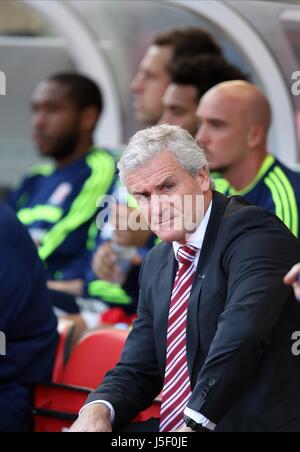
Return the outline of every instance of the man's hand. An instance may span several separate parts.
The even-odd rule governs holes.
[[[77,420],[70,429],[70,433],[78,433],[83,432],[90,433],[112,432],[112,426],[110,420],[110,410],[106,405],[98,403],[100,404],[95,404],[85,407]]]
[[[296,298],[300,301],[300,283],[299,279],[300,275],[300,263],[296,265],[292,268],[292,269],[286,276],[284,279],[285,284],[293,286]]]
[[[98,277],[99,278],[110,282],[115,283],[119,281],[121,276],[120,274],[120,270],[117,264],[118,259],[116,253],[113,251],[111,243],[106,243],[100,246],[94,255],[93,260],[93,270]]]

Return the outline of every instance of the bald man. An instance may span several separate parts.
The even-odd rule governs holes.
[[[290,170],[268,152],[267,145],[268,132],[271,124],[272,116],[270,105],[265,95],[253,84],[243,81],[233,81],[219,84],[207,92],[202,98],[197,111],[197,115],[200,125],[196,138],[199,144],[204,150],[216,183],[217,190],[227,195],[241,195],[254,205],[264,208],[276,214],[297,237],[299,236],[300,186],[300,175]]]

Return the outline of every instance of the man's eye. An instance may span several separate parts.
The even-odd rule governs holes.
[[[184,112],[183,110],[179,109],[173,109],[172,113],[173,113],[174,116],[178,117],[183,116]]]
[[[165,185],[164,189],[167,191],[169,191],[173,189],[174,187],[174,185],[172,184],[168,184],[166,185]]]
[[[152,81],[157,79],[158,78],[154,75],[156,74],[154,74],[149,73],[145,75],[145,79],[149,81]]]
[[[222,129],[220,128],[224,127],[224,123],[219,121],[214,121],[213,120],[212,125],[215,129]]]
[[[49,105],[46,109],[47,113],[56,113],[60,111],[60,107],[56,105]]]
[[[136,195],[135,197],[136,201],[140,204],[147,203],[150,197],[149,195]]]

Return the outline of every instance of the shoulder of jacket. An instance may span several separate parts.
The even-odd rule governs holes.
[[[172,248],[172,244],[161,242],[153,247],[148,253],[145,261],[145,265],[149,265],[151,266],[153,264],[157,266],[157,263],[163,263],[164,259],[168,258],[170,251]]]
[[[38,164],[33,166],[29,168],[26,175],[27,177],[44,176],[44,177],[49,176],[55,172],[55,168],[54,164],[48,163],[50,164]]]

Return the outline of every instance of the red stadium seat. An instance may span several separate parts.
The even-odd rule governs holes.
[[[46,433],[67,431],[76,419],[80,409],[84,404],[91,390],[83,388],[79,388],[72,386],[65,386],[57,384],[46,384],[44,385],[37,385],[34,392],[33,426],[33,432],[39,432]]]
[[[97,387],[102,381],[106,373],[116,365],[120,358],[128,333],[123,331],[107,329],[90,333],[84,336],[74,348],[69,359],[60,374],[60,378],[50,385],[40,385],[36,388],[35,395],[34,424],[34,430],[37,432],[54,432],[67,430],[76,418],[89,393]],[[160,406],[160,402],[155,402],[150,408],[139,415],[134,422],[143,422],[153,417],[159,419]]]
[[[127,338],[128,333],[124,331],[107,329],[89,333],[83,337],[75,347],[67,364],[62,378],[59,383],[70,385],[82,386],[94,389],[101,383],[106,373],[110,370],[115,367],[119,360]]]
[[[64,369],[70,355],[72,348],[74,327],[74,323],[69,320],[60,320],[58,325],[59,341],[57,349],[56,354],[53,372],[52,379],[53,383],[59,383],[63,377]]]

